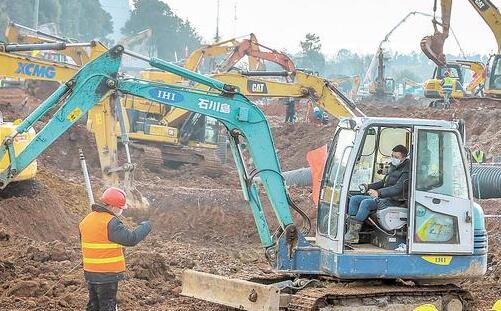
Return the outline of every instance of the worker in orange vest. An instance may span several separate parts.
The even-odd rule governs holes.
[[[114,311],[118,308],[116,299],[119,281],[123,279],[123,275],[126,267],[123,246],[134,246],[144,239],[150,232],[152,228],[150,220],[143,222],[131,232],[118,218],[127,207],[125,191],[112,187],[104,192],[100,200],[102,204],[93,204],[91,213],[82,220],[79,227],[83,260],[83,266],[85,279],[88,285],[89,299],[86,311]]]

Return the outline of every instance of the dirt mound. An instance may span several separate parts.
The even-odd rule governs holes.
[[[16,119],[25,117],[32,111],[33,107],[36,107],[41,101],[28,95],[24,89],[18,88],[0,88],[0,103],[1,111],[5,121],[13,121]]]
[[[79,185],[67,181],[43,169],[41,169],[33,181],[10,184],[7,192],[1,194],[3,198],[0,202],[0,223],[10,231],[11,235],[18,234],[40,240],[49,241],[55,239],[66,240],[71,231],[74,236],[76,233],[76,224],[78,220],[88,209],[84,188]]]

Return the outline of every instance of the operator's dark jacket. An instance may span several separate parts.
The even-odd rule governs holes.
[[[409,187],[408,186],[410,167],[410,161],[406,158],[402,163],[395,167],[394,165],[390,165],[389,171],[387,175],[382,180],[368,185],[368,189],[373,189],[378,191],[379,195],[378,208],[384,208],[390,206],[399,206],[407,199],[403,197],[405,187]]]
[[[108,223],[108,239],[112,242],[125,246],[134,246],[144,239],[148,235],[152,228],[149,221],[142,222],[138,227],[131,231],[125,227],[118,217],[114,216]],[[85,278],[88,283],[98,284],[102,284],[116,282],[121,280],[124,278],[123,273],[101,273],[84,271]],[[113,215],[114,214],[104,207],[98,204],[92,204],[92,210],[98,212],[105,212]]]

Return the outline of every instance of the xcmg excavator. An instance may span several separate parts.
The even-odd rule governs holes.
[[[38,41],[33,37],[30,44],[0,44],[0,61],[3,65],[0,69],[0,76],[23,80],[31,79],[44,82],[51,82],[57,85],[66,83],[80,70],[78,66],[47,60],[29,56],[32,51],[57,51],[62,54],[72,57],[78,55],[78,59],[90,60],[108,50],[101,42],[93,41],[88,43],[56,42],[43,43],[39,37]],[[132,201],[131,206],[143,206],[147,205],[140,194],[134,189],[132,172],[134,168],[128,156],[128,162],[118,166],[117,145],[117,130],[115,126],[118,117],[112,112],[109,101],[104,101],[89,111],[89,117],[95,128],[94,132],[103,180],[108,184],[117,186],[121,183],[119,174],[124,172],[124,188],[131,196]],[[36,137],[34,132],[31,128],[27,133],[16,136],[14,141],[15,153],[17,154]],[[14,181],[21,181],[33,179],[37,171],[37,162],[32,162],[28,167],[14,177]],[[3,139],[11,134],[20,121],[8,122],[2,119],[0,123],[0,139]],[[0,169],[5,169],[8,164],[7,158],[3,158],[0,162]],[[72,51],[80,51],[76,54]],[[126,140],[123,135],[122,140]]]
[[[433,78],[425,81],[423,85],[425,97],[435,99],[430,104],[430,106],[436,106],[443,103],[443,94],[441,82],[444,77],[445,70],[447,71],[456,79],[456,83],[453,87],[451,98],[458,99],[471,97],[475,97],[482,94],[486,79],[485,74],[485,67],[483,63],[477,61],[463,60],[456,60],[454,61],[448,61],[445,66],[437,66],[434,71]],[[465,87],[464,84],[466,79],[464,68],[472,72],[470,81]]]
[[[482,18],[491,30],[496,40],[498,49],[497,54],[491,56],[487,65],[486,79],[484,92],[486,96],[497,97],[501,96],[501,14],[496,6],[489,0],[467,0]],[[435,31],[433,35],[424,37],[421,41],[421,48],[428,57],[440,67],[446,66],[447,61],[443,49],[444,43],[449,34],[451,18],[452,4],[452,0],[440,0],[441,12],[441,24],[435,18],[432,20]],[[434,0],[434,13],[437,9],[437,0]]]
[[[471,182],[463,140],[461,126],[455,122],[419,119],[377,118],[349,118],[340,121],[331,145],[322,180],[317,209],[317,226],[315,236],[307,236],[310,224],[306,216],[293,202],[288,194],[267,120],[261,110],[232,86],[155,58],[149,58],[126,51],[119,45],[86,65],[70,80],[45,101],[6,138],[0,148],[0,158],[9,157],[9,166],[0,173],[1,187],[6,185],[91,108],[108,96],[114,101],[127,94],[144,98],[158,103],[181,108],[215,118],[226,128],[245,200],[249,203],[264,252],[271,266],[281,275],[277,278],[248,281],[230,279],[193,271],[186,271],[183,280],[183,294],[246,310],[316,310],[323,307],[332,310],[351,310],[360,307],[384,310],[410,310],[423,303],[431,303],[443,310],[461,310],[467,302],[468,295],[456,286],[444,285],[456,280],[480,277],[485,273],[487,265],[487,240],[482,209],[473,199]],[[411,175],[407,193],[402,196],[402,206],[392,206],[376,213],[374,222],[380,228],[367,232],[366,242],[348,247],[344,245],[345,219],[349,197],[360,192],[359,183],[379,180],[383,177],[376,169],[396,143],[410,147]],[[124,53],[148,62],[150,66],[173,73],[208,87],[208,91],[125,77],[118,72]],[[18,154],[12,145],[15,138],[29,130],[34,123],[58,105],[58,110],[30,144]],[[279,228],[272,233],[260,197],[261,187],[254,182],[259,177]],[[299,213],[303,220],[301,226],[294,224],[292,210]],[[404,285],[394,279],[415,281],[415,286]],[[437,282],[442,285],[423,285]]]

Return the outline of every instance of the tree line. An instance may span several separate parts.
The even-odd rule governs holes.
[[[150,43],[155,49],[159,57],[169,60],[175,60],[176,56],[183,58],[187,50],[191,51],[200,46],[202,40],[190,22],[182,19],[173,13],[169,5],[159,0],[133,0],[133,8],[129,18],[121,32],[126,36],[133,35],[148,28],[152,29],[153,33]],[[40,0],[38,20],[40,25],[49,23],[54,24],[62,36],[84,41],[88,41],[96,39],[103,41],[111,45],[116,44],[106,37],[113,32],[112,18],[109,13],[105,11],[98,0]],[[34,0],[0,0],[0,29],[5,29],[9,20],[29,27],[34,27]],[[1,31],[1,39],[5,40]]]

